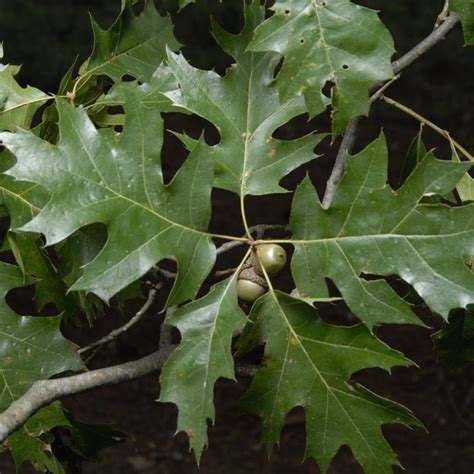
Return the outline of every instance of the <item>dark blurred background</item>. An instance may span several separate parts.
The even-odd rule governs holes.
[[[474,470],[474,374],[471,367],[451,372],[437,363],[430,337],[432,330],[406,327],[388,327],[379,332],[383,339],[418,363],[422,369],[396,369],[391,376],[375,370],[358,377],[371,389],[405,404],[415,412],[426,425],[431,434],[394,427],[383,428],[409,474],[472,474]],[[119,0],[14,0],[0,0],[0,40],[4,45],[6,63],[23,64],[18,80],[24,85],[29,84],[54,93],[62,76],[78,55],[81,63],[90,52],[92,44],[89,13],[104,27],[112,23],[120,9]],[[69,398],[64,404],[88,421],[113,423],[131,434],[130,443],[106,451],[102,466],[87,465],[83,473],[197,473],[192,455],[187,452],[186,439],[181,434],[173,438],[176,412],[173,406],[159,405],[153,401],[158,395],[157,377],[150,378]],[[452,133],[468,150],[474,150],[474,48],[464,48],[460,28],[405,72],[400,80],[391,87],[389,95],[418,111]],[[203,456],[200,473],[317,473],[318,469],[313,462],[301,464],[304,447],[304,428],[300,411],[295,411],[283,433],[281,446],[269,463],[259,440],[259,421],[250,417],[237,417],[239,396],[244,392],[247,383],[244,379],[238,386],[228,381],[219,382],[216,389],[217,425],[210,430],[210,448]],[[197,4],[178,12],[176,0],[164,0],[156,3],[162,13],[168,12],[174,17],[177,37],[184,45],[184,53],[195,66],[222,71],[232,61],[216,45],[209,32],[209,13],[231,31],[238,32],[242,22],[240,1],[197,0]],[[359,0],[360,4],[376,9],[394,37],[397,54],[403,54],[432,30],[444,0]],[[358,144],[359,149],[383,129],[387,137],[391,154],[390,177],[395,181],[409,145],[418,130],[417,122],[380,102],[373,107],[370,119],[364,120]],[[159,320],[152,315],[136,328],[103,351],[93,364],[98,367],[133,359],[148,353],[156,347]],[[289,201],[287,197],[276,198],[270,208],[268,198],[251,201],[251,222],[284,222],[288,215]],[[234,198],[218,190],[214,196],[216,215],[213,225],[241,232]],[[309,171],[320,192],[329,173],[337,148],[326,145],[321,150],[327,155],[311,166]],[[342,450],[329,472],[341,474],[361,472],[347,450]],[[440,157],[448,157],[448,147],[441,138],[427,131],[426,140],[429,147],[436,147]],[[310,127],[301,119],[282,131],[283,136],[300,135]],[[105,334],[118,323],[112,314],[98,321],[97,332]],[[0,457],[0,473],[13,473],[14,469],[6,453]],[[328,116],[313,120],[310,125],[321,130],[329,130]],[[75,335],[74,329],[66,328],[71,339],[93,338],[93,332]],[[179,117],[168,117],[172,127],[179,129],[183,126]],[[167,146],[172,153],[179,147],[169,136]],[[439,320],[428,317],[428,324],[439,328]],[[288,183],[291,188],[301,175],[301,170]],[[203,122],[197,121],[189,128],[199,129]],[[27,467],[20,472],[32,472]]]

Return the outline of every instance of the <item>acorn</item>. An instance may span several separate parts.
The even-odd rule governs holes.
[[[257,274],[253,267],[249,267],[242,270],[239,275],[237,285],[237,290],[239,299],[248,302],[253,302],[268,291],[268,286],[264,278]]]
[[[285,266],[287,261],[287,257],[285,249],[279,245],[275,244],[262,244],[257,246],[256,251],[259,263],[264,267],[265,271],[269,274],[275,274],[281,271]]]

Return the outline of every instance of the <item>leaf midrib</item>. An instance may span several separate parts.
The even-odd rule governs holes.
[[[337,402],[348,419],[362,439],[369,450],[373,454],[374,459],[378,459],[371,446],[363,435],[356,424],[347,411],[342,403],[334,392],[331,386],[330,386],[322,375],[318,368],[314,363],[303,344],[301,342],[298,334],[295,332],[278,300],[274,291],[272,291],[272,296],[292,337],[297,341],[301,351],[304,355],[325,387],[327,392],[330,393]]]

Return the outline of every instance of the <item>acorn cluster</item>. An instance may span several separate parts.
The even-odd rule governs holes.
[[[238,297],[242,300],[248,302],[253,302],[268,291],[268,285],[264,276],[265,272],[270,275],[276,274],[282,270],[286,263],[287,259],[286,251],[280,245],[274,244],[261,244],[256,247],[256,249],[249,258],[240,272],[238,282]]]

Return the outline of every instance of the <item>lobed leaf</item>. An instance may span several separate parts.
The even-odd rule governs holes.
[[[122,0],[122,9],[114,24],[107,30],[102,30],[92,18],[92,25],[94,36],[94,48],[92,54],[85,64],[81,67],[80,76],[107,75],[116,82],[120,81],[124,75],[130,75],[143,82],[150,79],[158,66],[162,63],[166,56],[165,50],[166,46],[174,50],[179,48],[179,44],[174,37],[172,23],[169,17],[161,17],[151,1],[146,3],[143,11],[137,17],[133,12],[130,0]]]
[[[342,133],[351,118],[361,115],[367,115],[369,110],[368,92],[372,83],[389,79],[393,76],[391,58],[394,52],[393,41],[390,34],[373,10],[357,5],[348,0],[277,0],[272,8],[275,14],[256,29],[254,38],[247,48],[252,51],[276,51],[284,56],[284,62],[278,77],[278,86],[282,102],[303,94],[310,114],[314,116],[324,111],[327,104],[326,96],[321,92],[327,83],[332,84],[333,130],[334,138]]]
[[[188,436],[190,443],[198,461],[207,443],[207,423],[209,418],[214,424],[215,412],[213,401],[214,383],[221,377],[234,379],[234,363],[231,350],[233,332],[244,325],[246,321],[245,315],[238,305],[237,296],[237,274],[215,285],[206,296],[177,310],[166,322],[178,328],[182,336],[181,344],[172,354],[164,366],[160,377],[161,387],[160,401],[175,403],[179,408],[178,423],[178,431],[184,431]]]
[[[422,426],[408,410],[394,402],[382,398],[349,379],[352,374],[363,369],[377,367],[388,370],[395,366],[408,366],[412,364],[402,354],[391,349],[371,334],[363,325],[340,327],[328,325],[320,319],[316,310],[305,302],[275,290],[263,296],[253,306],[250,317],[253,324],[247,326],[247,331],[256,335],[243,334],[246,339],[257,337],[265,342],[265,350],[263,362],[242,402],[243,408],[262,417],[263,426],[262,434],[268,453],[277,444],[288,412],[299,405],[305,409],[307,438],[305,457],[316,459],[322,471],[326,472],[332,459],[343,445],[347,445],[367,474],[392,473],[392,465],[399,465],[396,457],[382,434],[381,426],[390,423],[399,423],[408,426]]]
[[[20,131],[16,134],[2,133],[0,139],[15,155],[18,161],[7,173],[19,180],[31,181],[43,185],[51,195],[51,199],[38,215],[21,229],[45,234],[48,245],[56,244],[86,225],[100,222],[107,226],[108,236],[107,243],[96,258],[85,266],[82,276],[72,285],[73,290],[91,291],[106,300],[142,276],[161,259],[171,256],[176,258],[179,269],[177,279],[167,303],[172,305],[194,297],[204,279],[212,268],[215,257],[215,248],[210,235],[206,231],[211,212],[210,197],[213,175],[211,158],[202,152],[203,144],[199,143],[169,185],[163,182],[160,161],[160,154],[163,138],[163,124],[159,109],[144,106],[139,96],[147,86],[124,86],[127,120],[123,131],[118,137],[112,129],[97,130],[83,110],[58,99],[60,139],[57,145],[48,144],[27,131]]]
[[[379,323],[403,323],[420,324],[407,303],[399,297],[384,279],[365,279],[366,275],[397,275],[410,284],[432,309],[446,319],[451,309],[464,307],[474,302],[474,275],[466,264],[474,253],[474,220],[473,205],[451,208],[444,205],[428,205],[419,203],[425,195],[436,194],[444,195],[451,191],[472,164],[436,160],[431,153],[426,155],[403,185],[396,192],[387,187],[387,152],[385,140],[381,137],[356,156],[348,159],[346,172],[329,209],[323,210],[315,190],[307,177],[295,192],[291,220],[295,251],[292,263],[292,272],[298,288],[302,294],[316,297],[328,295],[324,278],[332,279],[352,311],[370,328]]]
[[[5,300],[6,295],[11,289],[24,286],[24,278],[19,268],[0,261],[0,410],[3,410],[27,391],[34,382],[41,379],[47,379],[56,374],[71,370],[81,370],[83,366],[80,357],[71,350],[70,343],[60,333],[59,326],[61,321],[61,317],[41,317],[19,316],[10,309]]]
[[[276,139],[272,136],[275,130],[297,116],[306,112],[302,97],[291,98],[280,104],[273,73],[280,58],[279,54],[246,52],[246,48],[251,40],[254,28],[264,20],[264,10],[256,1],[245,8],[245,25],[238,35],[229,34],[214,23],[213,30],[216,40],[236,61],[223,78],[213,71],[203,71],[192,67],[183,57],[169,53],[168,64],[180,85],[179,89],[166,94],[172,101],[174,105],[201,116],[215,125],[220,133],[220,143],[203,152],[212,153],[216,168],[215,186],[231,191],[243,197],[247,195],[259,195],[288,192],[278,184],[282,178],[301,165],[315,158],[313,149],[326,135],[308,135],[299,139],[288,141]]]
[[[6,65],[0,64],[0,130],[16,130],[18,127],[23,128],[29,128],[35,113],[42,105],[51,99],[51,97],[38,89],[30,86],[24,88],[19,85],[15,79],[15,77],[20,70],[20,66]],[[0,44],[0,61],[3,57],[3,48]]]
[[[58,474],[63,474],[65,471],[56,457],[53,453],[50,445],[40,437],[55,428],[60,427],[69,427],[71,426],[63,411],[59,402],[55,402],[41,409],[35,414],[18,430],[8,437],[7,443],[16,466],[18,470],[25,462],[30,462],[37,471]]]

